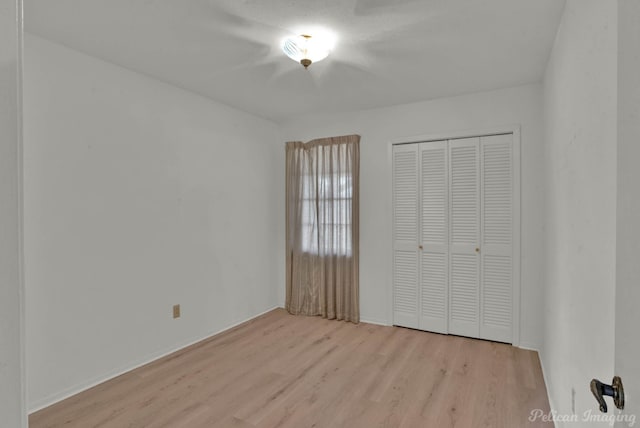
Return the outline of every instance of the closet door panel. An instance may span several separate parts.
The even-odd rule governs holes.
[[[482,320],[480,338],[510,343],[512,342],[512,273],[513,269],[511,257],[483,254],[482,259],[482,285],[483,289],[482,296]]]
[[[474,337],[479,337],[480,307],[480,268],[479,255],[480,229],[480,191],[479,138],[467,138],[449,141],[449,183],[450,199],[449,204],[450,226],[450,271],[449,333]]]
[[[514,211],[513,202],[514,198],[513,155],[513,134],[483,137],[480,139],[481,161],[481,188],[482,196],[481,217],[482,221],[481,266],[481,314],[480,337],[487,339],[512,343],[513,329],[513,259]]]
[[[420,143],[420,198],[421,228],[421,267],[420,290],[421,298],[420,329],[442,333],[448,333],[448,201],[447,145],[447,141]]]
[[[450,323],[449,332],[453,334],[474,337],[479,337],[479,298],[478,257],[474,254],[452,253],[451,256],[450,311]]]
[[[395,250],[394,255],[394,324],[406,327],[415,328],[419,328],[418,311],[418,258],[417,251]]]
[[[418,174],[419,166],[419,148],[417,144],[393,146],[393,237],[393,321],[395,325],[413,328],[419,328],[419,230],[419,178]]]

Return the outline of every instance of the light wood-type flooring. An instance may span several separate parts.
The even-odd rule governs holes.
[[[279,308],[239,326],[99,385],[31,415],[29,427],[204,427],[211,428],[296,427],[364,427],[507,427],[542,426],[543,422],[530,423],[528,419],[531,409],[541,408],[545,414],[550,410],[537,353],[498,343],[363,323],[355,324],[312,317],[292,316]]]

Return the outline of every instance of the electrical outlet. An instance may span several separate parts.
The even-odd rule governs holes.
[[[177,304],[173,306],[173,318],[179,318],[181,315],[180,309],[180,305],[178,304]]]

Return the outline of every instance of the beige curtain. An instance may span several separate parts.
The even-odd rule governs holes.
[[[286,145],[286,308],[291,314],[318,315],[326,318],[359,322],[359,135],[344,136],[314,140],[307,143],[289,141]]]

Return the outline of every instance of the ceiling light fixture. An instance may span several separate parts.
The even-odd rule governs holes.
[[[327,37],[313,37],[307,34],[303,34],[298,36],[289,37],[284,40],[282,44],[282,49],[287,56],[293,60],[302,64],[306,70],[312,63],[317,62],[327,57],[333,46],[332,40]]]

